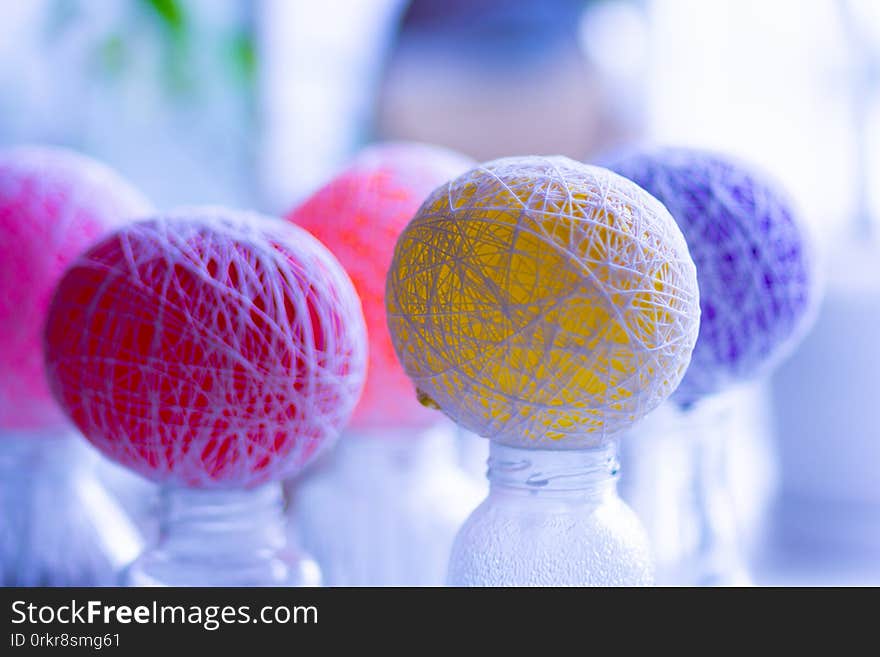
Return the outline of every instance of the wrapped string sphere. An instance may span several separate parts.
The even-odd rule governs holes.
[[[283,222],[213,209],[196,209],[131,225],[107,237],[74,262],[61,281],[51,307],[46,335],[47,370],[54,394],[84,435],[110,458],[157,482],[197,488],[245,488],[298,473],[338,433],[352,412],[363,384],[366,354],[364,322],[353,286],[331,254],[305,231]]]
[[[595,446],[624,430],[664,400],[675,389],[685,371],[697,333],[699,316],[695,269],[680,231],[664,207],[640,188],[612,172],[559,157],[506,158],[483,165],[437,189],[427,200],[399,238],[388,277],[386,298],[389,325],[398,356],[426,402],[435,405],[466,428],[505,444],[560,449]]]
[[[475,165],[462,155],[427,144],[400,142],[374,145],[361,152],[353,162],[287,217],[319,238],[339,259],[353,280],[364,307],[370,349],[368,372],[363,395],[342,440],[324,466],[292,487],[290,506],[304,546],[320,560],[327,584],[341,586],[442,585],[452,541],[460,524],[479,501],[479,490],[457,463],[457,437],[449,423],[437,423],[442,417],[418,403],[412,383],[398,363],[388,330],[385,309],[385,281],[397,238],[424,200],[436,188]]]
[[[815,274],[808,237],[786,194],[768,176],[728,156],[694,149],[668,148],[632,154],[614,164],[612,168],[641,186],[664,203],[681,228],[697,268],[702,315],[698,340],[687,372],[673,399],[687,405],[736,383],[752,379],[765,372],[787,354],[806,328],[816,297]]]
[[[126,573],[125,582],[137,585],[262,585],[317,584],[320,580],[316,564],[287,546],[280,479],[298,473],[334,440],[354,409],[365,377],[366,343],[364,320],[353,286],[337,261],[314,237],[287,222],[215,208],[195,208],[133,224],[105,238],[77,260],[62,278],[51,306],[46,335],[46,361],[51,388],[77,427],[108,457],[163,485],[160,542],[141,556]]]
[[[0,151],[0,244],[0,430],[26,431],[60,429],[66,425],[65,418],[49,392],[43,369],[42,334],[51,295],[64,270],[80,252],[105,233],[129,219],[147,214],[151,210],[148,201],[127,182],[103,164],[67,150],[43,147],[20,147]]]
[[[697,335],[699,313],[696,274],[682,235],[663,206],[636,185],[612,172],[559,157],[506,158],[485,164],[444,185],[431,195],[399,238],[387,283],[386,298],[390,329],[399,358],[425,400],[470,429],[490,438],[489,495],[464,523],[453,545],[447,576],[451,585],[643,585],[652,583],[650,550],[636,517],[616,495],[617,436],[664,400],[681,380]]]
[[[439,147],[422,144],[402,142],[376,145],[365,150],[343,171],[288,215],[288,219],[309,231],[331,250],[348,272],[362,301],[369,339],[369,368],[363,394],[351,421],[351,427],[424,425],[431,421],[431,414],[418,404],[412,392],[412,385],[397,361],[387,328],[385,305],[385,281],[397,237],[416,212],[424,199],[437,187],[473,166],[473,162],[458,154]]]
[[[733,481],[726,464],[751,443],[736,420],[746,412],[737,407],[741,385],[761,377],[791,350],[808,326],[816,298],[815,272],[808,235],[784,192],[767,175],[729,156],[695,149],[667,148],[631,153],[612,166],[662,201],[681,228],[697,268],[702,315],[699,334],[690,365],[662,424],[640,427],[627,441],[627,462],[647,475],[632,479],[628,494],[653,531],[654,543],[665,545],[658,563],[661,583],[692,585],[743,585],[749,582],[733,505],[733,490],[756,486],[753,480]],[[660,468],[678,453],[684,464],[659,477]],[[644,443],[661,446],[655,449],[640,449]],[[760,433],[760,426],[746,429]]]
[[[112,583],[115,569],[134,557],[140,545],[139,534],[96,476],[97,457],[75,433],[52,397],[44,374],[42,336],[52,292],[64,270],[80,252],[111,229],[151,210],[147,199],[107,166],[71,151],[56,148],[29,146],[0,150],[0,388],[0,584],[32,587],[37,585],[90,586]]]

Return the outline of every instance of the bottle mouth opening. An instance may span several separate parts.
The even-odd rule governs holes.
[[[619,464],[617,457],[617,447],[614,443],[591,449],[575,450],[549,450],[514,448],[493,443],[490,448],[487,477],[492,484],[507,488],[535,491],[587,491],[604,489],[618,478]]]

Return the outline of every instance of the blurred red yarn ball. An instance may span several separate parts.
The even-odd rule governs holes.
[[[46,333],[47,374],[54,393],[83,434],[107,456],[153,480],[171,485],[201,488],[243,488],[296,474],[338,435],[355,406],[363,384],[366,361],[366,340],[363,316],[353,286],[337,261],[315,238],[283,221],[204,207],[133,224],[104,239],[76,261],[61,280],[50,310]]]
[[[59,148],[29,146],[0,150],[0,331],[0,430],[44,431],[64,427],[66,420],[49,392],[43,369],[42,333],[51,295],[66,266],[87,247],[108,231],[127,220],[151,212],[148,201],[127,182],[107,167],[87,157]]]
[[[348,272],[361,298],[367,325],[370,350],[367,383],[351,423],[354,428],[394,426],[423,426],[436,420],[437,415],[419,404],[412,384],[397,360],[387,327],[384,297],[386,277],[397,238],[425,199],[435,188],[475,166],[473,161],[464,156],[440,147],[416,143],[399,142],[374,145],[362,151],[348,167],[288,215],[289,220],[307,229],[331,250]]]

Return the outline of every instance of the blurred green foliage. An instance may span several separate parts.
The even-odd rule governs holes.
[[[249,100],[253,92],[257,73],[257,50],[251,27],[247,21],[221,33],[211,33],[204,30],[193,16],[191,4],[184,0],[124,0],[131,10],[121,12],[120,23],[98,39],[91,58],[96,74],[109,81],[118,80],[135,72],[135,52],[138,40],[152,40],[158,45],[157,80],[172,100],[184,102],[196,99],[200,94],[203,78],[217,75],[236,92]],[[53,42],[85,16],[84,4],[90,0],[55,0],[48,15],[47,38]],[[195,58],[197,50],[199,54],[209,53],[208,57]],[[140,66],[135,73],[143,74],[144,69]],[[217,70],[204,71],[206,65]]]
[[[186,28],[186,17],[182,3],[178,0],[137,0],[152,9],[168,30],[173,33],[183,33]]]

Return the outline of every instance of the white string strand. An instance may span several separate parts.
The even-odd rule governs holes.
[[[630,154],[611,167],[638,184],[664,203],[681,228],[697,268],[702,315],[699,335],[688,371],[673,398],[688,405],[738,382],[753,379],[767,372],[789,352],[809,326],[817,296],[815,268],[809,236],[794,211],[792,203],[774,181],[762,173],[727,156],[699,150],[667,148]]]
[[[335,438],[351,414],[363,385],[367,355],[364,319],[353,286],[335,258],[311,235],[287,222],[215,208],[194,208],[130,225],[103,240],[76,261],[63,278],[51,306],[46,336],[47,370],[52,390],[78,428],[106,455],[157,482],[192,487],[248,487],[296,474]]]
[[[683,375],[698,332],[699,311],[695,269],[684,240],[672,217],[659,202],[629,181],[609,171],[560,157],[505,158],[483,165],[439,188],[429,197],[399,238],[387,282],[388,323],[399,359],[425,398],[467,429],[509,445],[575,449],[597,445],[624,430],[662,402],[673,391]]]
[[[361,152],[350,165],[293,211],[287,218],[306,229],[331,249],[351,277],[362,303],[367,324],[370,351],[368,374],[363,394],[350,423],[352,430],[383,426],[414,427],[426,426],[436,420],[435,415],[417,403],[412,384],[399,365],[388,331],[385,309],[385,281],[396,239],[424,200],[436,187],[470,169],[476,163],[463,156],[440,147],[408,142],[392,142],[372,146]]]

